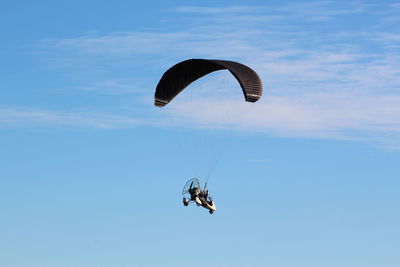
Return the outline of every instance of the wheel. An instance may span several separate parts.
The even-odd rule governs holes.
[[[183,202],[184,206],[188,206],[189,202],[189,201],[184,198],[183,197]]]
[[[209,213],[212,214],[215,212],[211,210],[210,211],[209,209]]]

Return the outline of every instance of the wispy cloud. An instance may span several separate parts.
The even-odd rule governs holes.
[[[257,104],[243,103],[244,101],[230,99],[226,100],[205,99],[190,101],[178,100],[176,105],[171,106],[170,112],[176,117],[181,119],[186,123],[191,123],[195,127],[232,127],[245,130],[256,130],[284,135],[324,137],[329,136],[339,138],[352,138],[352,131],[367,132],[371,131],[380,132],[395,132],[400,133],[400,96],[376,96],[348,93],[320,93],[318,94],[309,94],[298,96],[271,96]]]
[[[166,48],[166,44],[177,42],[187,37],[188,33],[183,32],[169,33],[134,32],[116,32],[101,36],[83,36],[75,38],[57,39],[45,39],[41,41],[39,45],[45,48],[70,49],[70,52],[86,54],[93,54],[97,55],[101,54],[108,55],[123,55],[152,54],[156,52],[162,52]],[[161,40],[165,40],[165,42],[161,42]]]
[[[243,21],[243,18],[247,18],[252,22],[258,21],[259,22],[263,21],[278,20],[298,19],[310,21],[327,20],[340,16],[361,13],[376,6],[376,5],[359,2],[358,3],[350,2],[342,2],[339,8],[335,2],[336,1],[313,1],[309,2],[285,3],[279,6],[271,5],[247,6],[243,5],[223,7],[186,6],[175,8],[175,10],[179,12],[212,16],[210,19],[221,21],[228,19],[228,18],[234,23],[238,21]]]
[[[115,94],[119,95],[124,94],[132,94],[140,92],[145,93],[137,85],[135,86],[133,81],[129,81],[109,80],[101,80],[93,83],[80,85],[75,88],[79,90],[89,91],[93,91],[102,93],[107,94]]]
[[[104,129],[133,127],[139,125],[143,125],[144,123],[143,119],[125,116],[95,112],[83,112],[71,111],[73,112],[36,109],[20,107],[20,108],[4,106],[0,106],[0,127],[21,127],[44,126],[48,126],[52,127],[56,126],[96,128]]]
[[[294,16],[302,18],[313,21],[324,20],[332,19],[338,16],[346,15],[350,15],[364,12],[375,5],[359,2],[351,2],[351,1],[343,3],[338,7],[336,1],[316,1],[307,3],[301,2],[288,4],[282,7],[281,10],[293,14]]]
[[[155,85],[163,72],[175,63],[186,58],[222,58],[240,61],[252,67],[260,74],[265,86],[263,100],[251,106],[230,100],[238,91],[222,89],[227,100],[218,102],[206,97],[206,91],[214,94],[215,81],[225,80],[231,82],[230,87],[238,86],[232,77],[227,78],[226,74],[217,75],[210,79],[204,79],[198,100],[189,104],[198,108],[192,109],[183,101],[185,96],[179,96],[167,110],[182,123],[190,123],[195,127],[228,127],[238,130],[258,131],[276,135],[327,138],[366,139],[371,140],[396,139],[400,130],[400,59],[398,55],[399,31],[380,28],[392,15],[389,7],[352,2],[339,6],[333,1],[316,1],[277,6],[242,6],[212,7],[186,6],[174,8],[173,12],[185,16],[190,13],[198,17],[193,23],[189,19],[185,29],[168,32],[148,31],[116,32],[102,35],[81,36],[74,38],[41,40],[40,46],[47,51],[64,51],[69,58],[77,58],[98,63],[106,69],[109,63],[132,64],[131,60],[139,57],[142,65],[152,72],[152,76],[134,77],[151,85],[145,90],[136,91],[122,81],[127,78],[95,80],[75,87],[92,92],[133,94],[147,100],[141,107],[152,113],[151,99]],[[350,27],[354,15],[372,15],[373,19],[368,22],[373,30],[367,31],[368,25],[362,28]],[[117,123],[109,124],[118,127],[124,124],[131,126],[141,122],[128,116],[117,116]],[[107,115],[100,118],[85,115],[87,124],[98,125],[102,119],[107,126],[113,119]],[[67,116],[66,121],[85,121],[80,114],[60,114],[54,117]],[[333,20],[340,16],[342,23],[326,31],[327,20]],[[225,116],[231,106],[235,106],[233,119],[227,125]],[[37,115],[24,117],[32,120],[45,121],[44,117]],[[156,112],[151,122],[158,124]],[[196,91],[196,85],[191,85],[192,94]],[[379,7],[379,12],[374,11]]]

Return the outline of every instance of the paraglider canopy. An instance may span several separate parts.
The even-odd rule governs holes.
[[[224,60],[204,59],[188,59],[190,60],[183,61],[173,66],[164,73],[156,88],[154,103],[157,106],[162,107],[166,105],[176,96],[190,84],[200,78],[215,71],[227,69],[229,70],[239,83],[242,89],[246,101],[251,102],[255,102],[262,96],[262,83],[256,72],[247,66],[237,62]]]

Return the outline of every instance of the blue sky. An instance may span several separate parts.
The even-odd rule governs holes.
[[[394,1],[234,1],[150,1],[139,3],[131,1],[8,1],[0,4],[0,22],[0,266],[10,267],[119,266],[201,266],[348,267],[400,266],[399,193],[400,153],[400,2]],[[162,109],[153,106],[154,90],[162,74],[175,63],[190,58],[214,58],[240,61],[259,72],[264,85],[264,96],[255,104],[245,103],[236,80],[225,71],[214,73],[196,82],[166,107]],[[187,179],[197,176],[204,181],[211,172],[209,186],[219,210],[212,217],[203,209],[181,205],[181,190]]]

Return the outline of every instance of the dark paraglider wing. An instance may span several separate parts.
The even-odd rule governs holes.
[[[227,69],[229,70],[239,83],[242,89],[246,101],[251,102],[255,102],[262,96],[262,83],[256,72],[247,66],[237,62],[222,60],[192,59],[183,61],[175,65],[164,73],[156,88],[154,103],[157,106],[162,107],[166,105],[176,96],[190,84],[200,78],[215,71]]]

